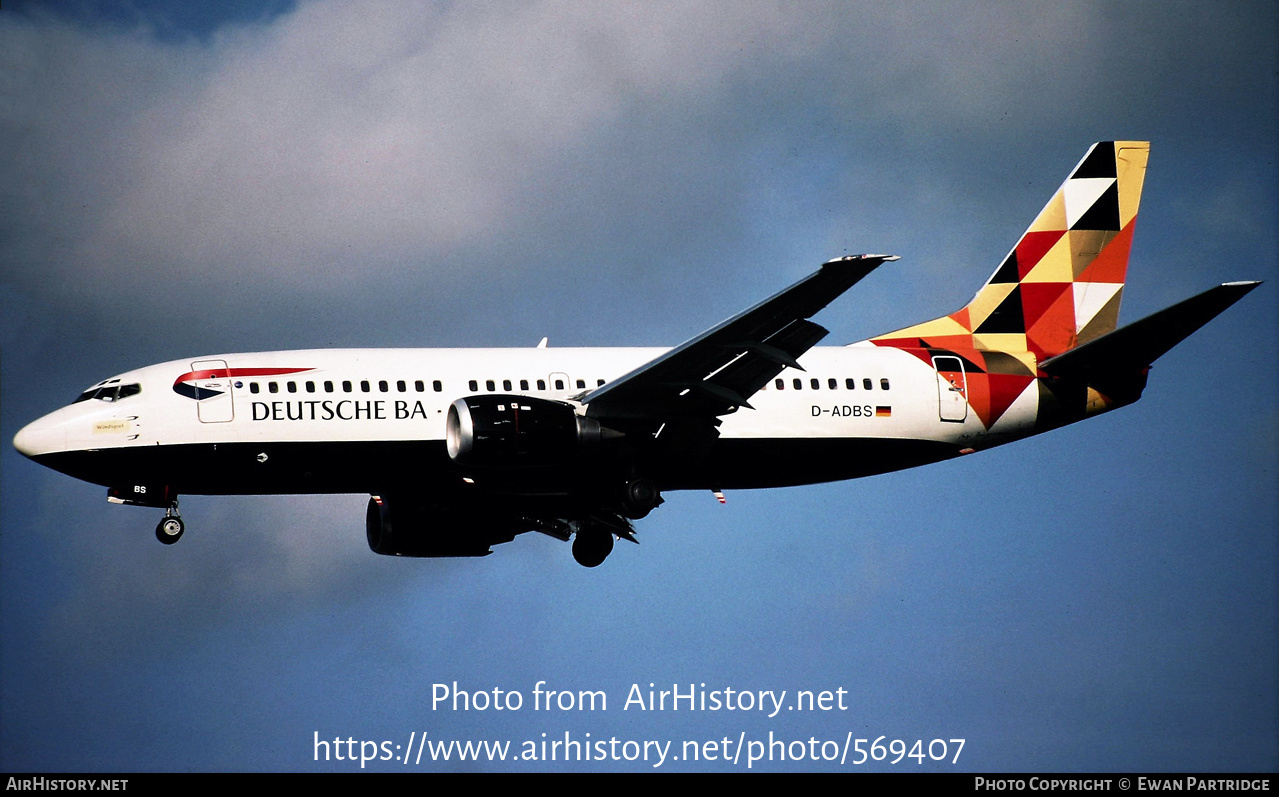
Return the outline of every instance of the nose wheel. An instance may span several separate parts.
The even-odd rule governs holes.
[[[183,534],[185,529],[185,524],[177,513],[176,501],[166,512],[165,516],[156,527],[156,537],[162,544],[171,545],[177,542]]]

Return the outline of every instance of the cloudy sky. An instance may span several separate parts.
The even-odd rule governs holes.
[[[153,539],[159,511],[107,505],[103,491],[27,462],[8,445],[15,430],[102,378],[153,362],[222,352],[336,346],[574,345],[673,345],[787,285],[832,256],[865,251],[901,254],[818,317],[843,344],[949,312],[967,302],[1092,141],[1129,138],[1153,141],[1121,322],[1134,320],[1220,282],[1276,275],[1276,13],[1273,3],[451,3],[85,3],[5,3],[0,16],[0,524],[0,770],[351,770],[350,762],[314,761],[314,737],[407,742],[411,732],[436,740],[636,740],[803,739],[967,739],[957,765],[906,758],[892,770],[1272,770],[1279,766],[1276,291],[1272,280],[1157,364],[1142,402],[1093,421],[957,462],[850,483],[750,493],[672,495],[600,569],[580,569],[556,540],[528,534],[481,560],[398,560],[370,554],[363,538],[363,496],[183,499],[187,536],[170,549]],[[811,713],[622,711],[631,684],[743,690],[847,690],[846,709]],[[522,692],[520,712],[432,710],[434,683]],[[372,769],[648,769],[643,762],[369,764]],[[607,711],[533,712],[536,682],[553,689],[606,691]],[[744,769],[742,763],[666,761],[668,770]],[[857,769],[852,764],[771,762],[769,769]]]

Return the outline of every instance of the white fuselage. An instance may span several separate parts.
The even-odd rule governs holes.
[[[536,348],[532,349],[470,349],[306,350],[216,355],[172,361],[128,372],[101,384],[139,385],[132,396],[84,399],[30,424],[14,440],[22,451],[81,478],[110,486],[171,480],[181,492],[375,492],[380,462],[351,462],[351,457],[397,457],[395,444],[443,446],[448,406],[461,396],[496,393],[569,401],[650,361],[665,350],[645,348]],[[814,348],[801,358],[802,372],[788,367],[745,407],[724,417],[717,446],[732,455],[709,462],[709,473],[657,479],[670,487],[754,487],[830,480],[886,471],[920,463],[914,453],[904,465],[873,451],[875,462],[803,462],[816,451],[823,459],[859,456],[855,443],[884,445],[893,441],[929,443],[928,462],[1013,439],[1033,431],[1038,401],[1032,385],[990,429],[951,392],[927,363],[898,349],[855,346]],[[143,465],[172,451],[225,452],[222,462],[193,467],[191,458],[168,456],[163,470]],[[422,476],[434,476],[441,463],[438,455],[413,454],[408,461],[393,460],[398,472],[422,468]],[[282,455],[292,463],[288,472],[277,470]],[[340,468],[322,460],[343,458]],[[90,457],[115,452],[125,458]],[[61,466],[60,454],[77,469]],[[758,477],[739,476],[754,469]]]

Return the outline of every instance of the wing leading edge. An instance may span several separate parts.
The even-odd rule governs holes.
[[[883,263],[900,259],[890,255],[863,254],[829,260],[817,271],[770,298],[700,334],[633,371],[580,397],[588,405],[587,414],[594,418],[662,422],[697,419],[717,426],[716,418],[742,407],[750,408],[749,398],[786,367],[802,369],[796,360],[829,332],[808,319]]]

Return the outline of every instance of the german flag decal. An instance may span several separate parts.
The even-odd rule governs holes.
[[[891,417],[892,410],[890,406],[876,406],[875,413],[875,417]]]

